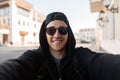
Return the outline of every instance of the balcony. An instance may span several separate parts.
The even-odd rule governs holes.
[[[28,11],[30,11],[32,7],[32,4],[29,3],[24,0],[17,0],[16,3],[17,6],[24,9]]]
[[[102,11],[106,12],[107,10],[107,9],[104,5],[104,4],[102,0],[90,0],[91,13],[92,12],[98,12]]]
[[[9,26],[3,24],[1,25],[0,26],[0,34],[9,34]]]

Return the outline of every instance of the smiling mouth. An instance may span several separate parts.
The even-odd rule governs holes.
[[[54,42],[62,42],[64,40],[53,40],[55,41],[51,41]]]
[[[56,40],[52,40],[52,42],[59,42],[59,43],[63,41],[63,39],[58,39]]]

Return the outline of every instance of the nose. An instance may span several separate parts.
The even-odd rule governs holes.
[[[55,37],[59,37],[61,35],[58,30],[58,28],[53,36]]]

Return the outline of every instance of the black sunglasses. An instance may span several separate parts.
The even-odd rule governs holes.
[[[47,29],[46,27],[46,32],[50,35],[54,35],[55,34],[57,29],[58,29],[58,32],[63,35],[66,35],[64,34],[68,33],[68,28],[66,27],[61,27],[57,28],[53,27],[48,27]]]

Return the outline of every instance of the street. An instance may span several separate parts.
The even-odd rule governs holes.
[[[9,59],[13,59],[16,58],[22,54],[26,51],[29,50],[36,49],[39,47],[21,47],[7,46],[1,46],[0,49],[0,62],[2,62]],[[93,51],[100,52],[105,52],[103,51],[102,51],[96,48],[95,43],[85,44],[86,43],[82,44],[84,43],[78,43],[77,42],[76,47],[84,46],[82,47],[87,47]]]
[[[15,47],[11,46],[13,47],[7,46],[1,46],[0,49],[0,62],[2,62],[9,59],[13,59],[16,58],[22,54],[27,50],[30,50],[38,48],[36,47]]]

